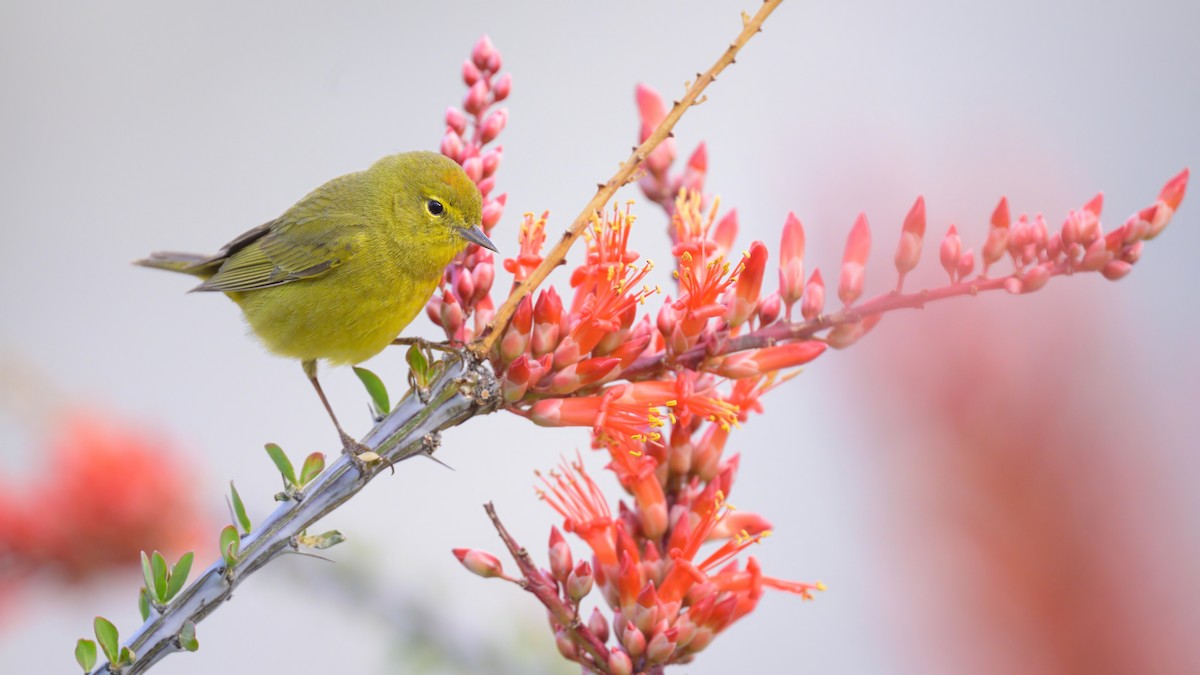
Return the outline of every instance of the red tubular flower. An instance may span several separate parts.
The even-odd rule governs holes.
[[[516,257],[504,259],[504,268],[514,275],[514,282],[519,283],[525,280],[528,276],[543,260],[541,253],[545,240],[545,227],[548,217],[548,212],[544,212],[540,217],[535,219],[532,213],[526,213],[520,228],[518,241],[519,249]]]
[[[805,364],[820,356],[827,346],[823,343],[816,341],[805,341],[769,347],[747,352],[739,352],[725,357],[717,366],[715,372],[720,375],[732,379],[763,376],[772,372]]]
[[[603,494],[585,469],[580,457],[573,463],[561,462],[558,471],[551,471],[549,479],[538,471],[537,475],[546,489],[537,491],[540,498],[544,500],[564,518],[563,529],[580,537],[590,546],[600,565],[615,570],[619,561],[615,544],[614,522]]]
[[[865,265],[870,252],[871,237],[868,223],[865,214],[860,214],[856,220],[848,236],[844,254],[838,291],[839,298],[848,306],[853,304],[862,294],[865,276]]]

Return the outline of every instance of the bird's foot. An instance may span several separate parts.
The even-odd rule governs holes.
[[[392,345],[409,346],[417,346],[426,350],[435,350],[447,353],[457,353],[461,346],[452,344],[448,341],[440,342],[433,342],[420,338],[397,338],[393,340]]]

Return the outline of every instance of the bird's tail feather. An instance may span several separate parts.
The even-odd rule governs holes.
[[[146,267],[188,274],[205,279],[211,276],[219,265],[219,261],[215,261],[211,256],[174,252],[154,252],[147,258],[136,260],[133,264]]]

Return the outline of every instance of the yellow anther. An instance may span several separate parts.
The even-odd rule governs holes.
[[[817,581],[813,587],[818,591],[823,591],[827,590],[827,586],[821,581]]]

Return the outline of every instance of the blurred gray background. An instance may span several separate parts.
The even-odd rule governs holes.
[[[754,2],[566,3],[35,3],[0,4],[0,197],[5,255],[0,270],[0,359],[41,375],[63,398],[172,437],[200,470],[193,479],[216,524],[197,562],[214,560],[226,480],[235,479],[256,520],[266,514],[278,480],[259,448],[273,440],[295,455],[336,449],[334,433],[296,363],[269,356],[247,333],[234,304],[218,296],[185,295],[190,280],[134,267],[127,263],[155,249],[205,252],[273,217],[319,183],[398,150],[438,147],[444,108],[461,100],[460,64],[480,34],[490,34],[515,78],[498,186],[510,199],[494,240],[510,255],[521,212],[550,209],[552,231],[564,227],[628,151],[637,131],[632,87],[644,81],[671,98],[733,38]],[[832,280],[847,230],[860,210],[871,218],[875,242],[867,294],[886,291],[894,281],[890,262],[901,220],[916,194],[926,195],[930,223],[923,270],[909,286],[940,284],[936,243],[951,221],[977,250],[993,206],[1006,193],[1016,212],[1044,212],[1051,225],[1104,189],[1106,228],[1153,201],[1163,183],[1186,165],[1200,169],[1200,5],[1184,0],[1125,2],[790,2],[676,129],[682,160],[700,139],[709,142],[709,188],[741,213],[742,246],[759,237],[775,248],[786,212],[794,209],[808,229],[807,270],[819,265]],[[976,613],[965,595],[939,580],[963,558],[945,553],[956,541],[917,507],[938,456],[904,451],[939,438],[939,415],[903,407],[907,387],[937,370],[944,344],[920,326],[939,317],[987,317],[993,342],[979,345],[1003,372],[1023,372],[1042,338],[1069,335],[1050,361],[1088,354],[1067,376],[1031,374],[1008,392],[1019,398],[1051,381],[1063,387],[1055,411],[1084,399],[1079,423],[1124,433],[1104,454],[1117,476],[1139,470],[1141,489],[1117,495],[1097,478],[1098,504],[1142,504],[1133,524],[1094,523],[1091,533],[1173,567],[1135,566],[1165,605],[1102,605],[1099,614],[1153,616],[1191,635],[1197,616],[1175,606],[1197,598],[1197,377],[1199,206],[1193,193],[1163,237],[1149,244],[1134,273],[1114,286],[1095,275],[1055,281],[1034,296],[959,300],[888,318],[861,345],[814,362],[799,379],[767,397],[765,413],[734,434],[729,448],[744,455],[733,503],[772,519],[776,534],[755,550],[769,575],[826,582],[830,590],[811,603],[775,593],[681,672],[911,673],[988,671],[945,626]],[[479,505],[493,499],[515,535],[541,558],[553,515],[532,493],[533,472],[588,444],[583,430],[542,430],[510,415],[493,415],[446,434],[440,457],[456,470],[417,460],[379,481],[323,523],[351,538],[330,553],[338,565],[290,558],[248,581],[230,604],[199,626],[200,653],[171,657],[154,672],[453,672],[453,666],[403,640],[413,623],[439,626],[445,644],[518,651],[505,668],[562,671],[538,603],[510,586],[468,575],[450,557],[451,547],[501,548]],[[16,672],[70,672],[72,643],[103,613],[127,633],[137,624],[135,559],[128,575],[70,587],[44,578],[14,593],[0,618],[0,661]],[[37,451],[55,419],[12,381],[0,424],[0,471],[12,481],[46,471]],[[367,430],[366,397],[349,368],[322,377],[336,408],[352,431]],[[667,259],[661,211],[640,202],[636,249],[653,259]],[[911,344],[933,364],[896,380],[889,344]],[[367,364],[398,389],[404,378],[401,353],[386,353]],[[1065,672],[1072,667],[988,660],[992,672]],[[1014,631],[975,656],[1021,652],[1031,644]],[[1195,667],[1195,647],[1167,638],[1160,646]],[[434,608],[440,618],[414,621],[413,604]],[[1072,470],[1053,485],[1069,492]],[[978,381],[970,391],[1011,385]],[[422,316],[415,332],[436,335]]]

